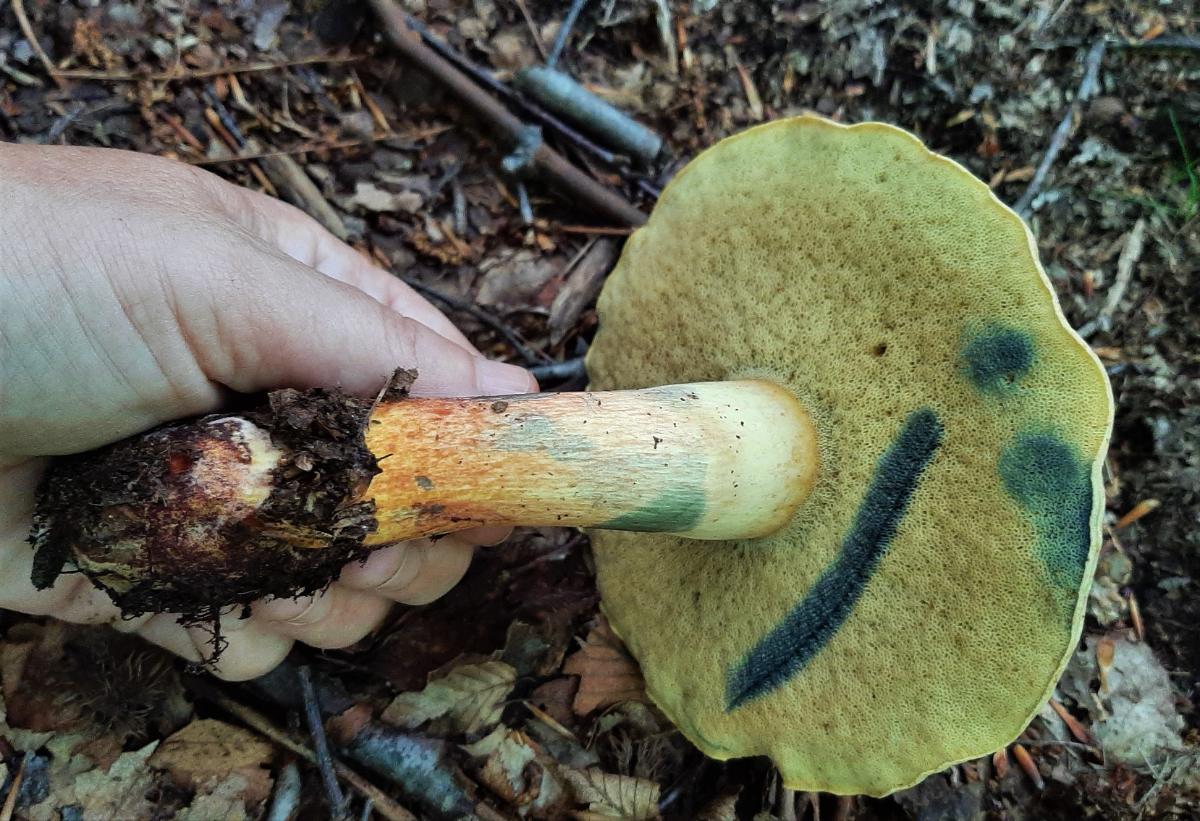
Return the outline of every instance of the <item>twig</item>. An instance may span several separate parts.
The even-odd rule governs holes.
[[[56,67],[39,42],[28,17],[24,5],[24,0],[12,0],[11,4],[19,26],[31,49],[42,64],[48,75],[52,78],[61,90],[66,85],[59,75]]]
[[[193,679],[188,682],[189,686],[195,693],[236,718],[271,741],[310,763],[316,763],[316,756],[308,747],[292,738],[289,734],[275,726],[267,717],[255,710],[234,700],[209,683],[200,679]],[[418,821],[417,817],[396,802],[388,795],[342,763],[335,761],[334,766],[337,775],[363,795],[373,801],[377,812],[389,821]]]
[[[302,786],[298,767],[290,760],[283,767],[276,781],[276,790],[265,821],[291,821],[299,806]]]
[[[678,77],[679,71],[679,58],[677,46],[675,39],[672,35],[672,14],[668,0],[654,0],[656,8],[656,22],[659,29],[660,37],[664,50],[667,56],[669,72],[672,77]]]
[[[299,207],[319,222],[334,235],[343,241],[348,238],[349,232],[343,220],[299,163],[289,154],[264,153],[261,145],[256,139],[246,140],[243,147],[249,151],[265,154],[258,159],[267,174],[286,200]]]
[[[362,55],[319,55],[310,57],[276,62],[259,62],[207,69],[158,72],[132,72],[53,69],[52,75],[63,78],[94,81],[123,82],[135,82],[140,81],[163,82],[184,81],[209,78],[231,74],[261,73],[305,65],[350,63],[365,59]]]
[[[602,226],[570,225],[562,225],[559,229],[565,233],[591,235],[614,236],[629,236],[632,232],[632,228],[622,228]]]
[[[515,187],[518,200],[520,215],[525,226],[531,226],[534,221],[534,216],[527,189],[523,181],[517,180]]]
[[[371,0],[372,6],[384,24],[388,37],[396,49],[412,62],[435,77],[477,114],[487,120],[509,144],[516,145],[529,137],[529,127],[500,103],[486,93],[444,58],[422,43],[420,36],[406,24],[404,15],[393,0]],[[641,225],[647,217],[621,196],[588,176],[540,140],[538,146],[531,153],[530,171],[558,188],[569,198],[623,225]]]
[[[454,310],[463,311],[501,334],[518,353],[527,364],[532,365],[550,360],[547,355],[533,350],[510,328],[501,320],[472,303],[445,294],[410,277],[400,276],[403,281],[422,295],[440,302]]]
[[[556,34],[555,40],[549,53],[545,58],[545,63],[547,67],[553,68],[559,60],[571,33],[580,14],[587,3],[587,0],[573,0],[573,1]]]
[[[318,151],[335,150],[363,147],[377,142],[389,140],[410,141],[422,140],[437,136],[450,130],[452,126],[437,126],[406,132],[390,132],[378,134],[369,137],[330,141],[318,140],[311,140],[292,147],[255,153],[243,153],[229,157],[201,158],[188,160],[189,164],[201,166],[205,165],[256,160],[274,156],[293,155]]]
[[[17,800],[21,791],[22,784],[29,765],[35,753],[31,750],[27,750],[24,754],[19,768],[13,778],[7,795],[2,808],[0,808],[0,821],[11,821],[16,807]]]
[[[405,24],[420,36],[425,45],[444,58],[482,87],[491,91],[511,104],[516,106],[544,126],[552,130],[576,147],[610,165],[616,165],[621,158],[597,144],[552,114],[497,79],[489,72],[480,67],[439,39],[416,19],[405,16]]]
[[[335,775],[334,764],[325,733],[319,705],[308,665],[301,665],[297,671],[304,702],[304,714],[311,736],[318,766],[331,807],[332,815],[339,818],[345,816],[346,800]]]
[[[779,801],[779,817],[780,821],[796,821],[797,817],[796,810],[796,792],[786,787],[781,787]]]
[[[1101,39],[1091,45],[1084,60],[1085,69],[1082,80],[1072,103],[1056,128],[1046,152],[1027,188],[1013,208],[1023,219],[1029,216],[1031,204],[1039,192],[1051,167],[1072,133],[1076,119],[1082,110],[1082,106],[1094,93],[1098,84],[1099,71],[1106,48],[1106,41]]]
[[[1110,332],[1112,325],[1112,317],[1124,296],[1132,277],[1132,273],[1143,252],[1146,223],[1145,218],[1139,218],[1130,232],[1118,259],[1116,276],[1106,295],[1105,301],[1097,317],[1080,328],[1078,333],[1086,339],[1098,331]]]
[[[1200,51],[1200,37],[1191,36],[1183,34],[1177,34],[1165,33],[1149,40],[1133,41],[1121,41],[1110,43],[1112,47],[1128,50],[1151,50],[1155,49],[1187,51]]]
[[[567,360],[540,365],[536,365],[530,368],[530,372],[539,382],[548,381],[564,382],[586,375],[585,361],[583,357],[576,357]]]
[[[548,56],[546,48],[535,23],[524,0],[514,0],[524,19],[536,48],[543,61],[547,60]]]

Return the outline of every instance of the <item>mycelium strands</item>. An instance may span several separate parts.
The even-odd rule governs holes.
[[[701,540],[768,534],[786,523],[814,483],[817,468],[815,434],[807,414],[791,394],[764,380],[678,385],[623,392],[548,394],[495,398],[405,400],[376,407],[366,431],[366,442],[382,469],[368,490],[376,502],[377,530],[367,537],[367,544],[380,544],[487,524],[564,525],[673,533]]]

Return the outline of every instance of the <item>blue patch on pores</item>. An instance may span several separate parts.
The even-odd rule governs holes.
[[[1058,593],[1057,599],[1072,612],[1090,552],[1093,488],[1090,468],[1078,455],[1072,446],[1053,433],[1043,432],[1026,432],[1019,435],[1002,453],[999,462],[999,472],[1006,490],[1027,514],[1038,535],[1036,551]]]
[[[726,711],[730,711],[785,684],[826,646],[853,610],[890,545],[924,471],[943,441],[943,427],[937,415],[928,408],[910,413],[896,439],[880,459],[851,528],[843,540],[839,555],[827,566],[803,598],[774,629],[761,639],[729,673],[726,686]]]
[[[980,391],[987,394],[999,394],[1014,388],[1017,383],[1031,368],[1034,358],[1033,342],[1028,334],[1016,329],[1000,326],[993,326],[972,336],[962,349],[963,368],[969,380]]]

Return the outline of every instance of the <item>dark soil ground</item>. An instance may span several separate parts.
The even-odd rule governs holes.
[[[1194,818],[1200,816],[1200,587],[1200,30],[1192,3],[1022,0],[806,3],[597,0],[584,9],[559,65],[664,135],[670,151],[657,166],[621,175],[559,142],[565,152],[647,210],[657,187],[697,150],[758,121],[810,110],[847,123],[875,118],[900,125],[976,173],[1008,204],[1021,200],[1064,115],[1072,129],[1027,209],[1028,219],[1070,321],[1085,334],[1109,369],[1118,406],[1108,473],[1109,532],[1081,652],[1057,693],[1060,703],[1100,738],[1070,736],[1050,710],[1023,737],[1044,786],[1007,758],[963,765],[888,800],[836,799],[781,791],[767,761],[707,762],[640,700],[638,673],[598,620],[587,542],[566,531],[529,531],[478,559],[461,587],[431,606],[399,609],[391,626],[355,651],[305,656],[342,705],[383,706],[395,692],[421,691],[433,671],[492,684],[505,681],[491,722],[422,724],[420,741],[438,746],[443,768],[464,780],[482,815],[554,817],[589,806],[596,816],[698,818]],[[489,355],[541,367],[581,356],[596,325],[591,299],[573,261],[588,248],[603,266],[614,253],[601,220],[531,183],[532,225],[521,219],[518,185],[498,170],[507,147],[387,46],[371,13],[352,2],[288,3],[281,0],[174,0],[114,2],[23,0],[30,25],[55,65],[77,74],[55,84],[19,27],[12,3],[0,8],[0,139],[108,146],[175,157],[252,187],[295,200],[279,151],[305,171],[348,241],[431,294]],[[277,679],[222,691],[183,677],[169,659],[98,630],[77,632],[11,616],[0,651],[8,722],[0,744],[9,776],[22,772],[15,818],[258,817],[288,789],[288,761],[249,732],[221,698],[256,707],[287,733],[295,686]],[[544,0],[409,0],[404,7],[460,52],[502,79],[543,58],[566,9]],[[1125,666],[1143,671],[1139,713],[1094,696],[1098,677]],[[397,785],[394,772],[358,762],[374,783],[421,817],[432,817],[429,783]],[[176,752],[191,733],[224,750],[202,780]],[[302,765],[301,817],[323,817],[324,800],[315,771]],[[1122,761],[1113,735],[1167,738],[1140,761]],[[578,370],[544,371],[550,389],[581,385]],[[1089,52],[1099,58],[1095,91],[1079,102]],[[555,299],[581,287],[583,300]]]

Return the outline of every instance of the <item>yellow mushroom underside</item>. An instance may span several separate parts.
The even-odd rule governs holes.
[[[1079,634],[1104,504],[1099,470],[1111,427],[1111,392],[1100,362],[1065,322],[1025,225],[971,174],[899,129],[875,123],[850,128],[807,116],[759,127],[722,142],[693,161],[666,189],[647,225],[632,236],[599,301],[601,328],[587,361],[593,389],[617,389],[683,381],[768,377],[793,390],[815,418],[822,470],[811,495],[788,526],[771,537],[702,544],[667,535],[599,532],[592,536],[605,611],[644,669],[650,695],[697,746],[714,758],[769,754],[791,788],[883,796],[948,765],[990,752],[1015,738],[1051,691]]]

